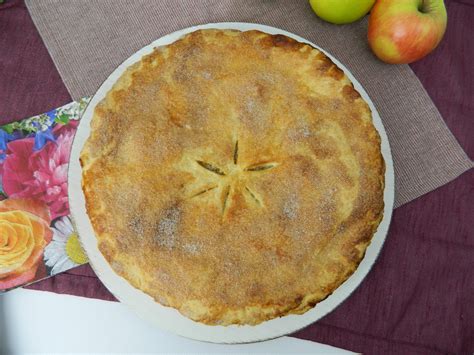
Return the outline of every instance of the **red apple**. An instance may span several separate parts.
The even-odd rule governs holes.
[[[447,23],[447,14],[443,0],[377,0],[371,11],[368,30],[368,39],[370,46],[377,57],[386,62],[394,64],[409,63],[420,59],[435,49],[440,42],[445,32]]]

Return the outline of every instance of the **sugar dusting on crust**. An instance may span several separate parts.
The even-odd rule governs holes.
[[[300,131],[301,135],[305,138],[309,137],[311,134],[310,130],[309,130],[308,126],[303,126],[305,127],[302,127]]]
[[[210,80],[212,78],[212,74],[208,71],[203,71],[202,74],[201,74],[204,79]]]
[[[302,140],[303,139],[311,137],[311,133],[310,129],[306,123],[304,123],[297,127],[288,129],[287,134],[288,138],[293,142],[297,142]]]
[[[202,249],[202,244],[200,243],[185,243],[184,245],[183,243],[182,249],[187,253],[192,255],[196,255],[200,253]]]
[[[168,249],[172,249],[176,244],[178,225],[180,221],[181,217],[181,211],[178,207],[174,206],[165,211],[164,216],[160,221],[158,225],[157,232],[155,238],[159,245]]]
[[[285,202],[283,206],[283,213],[288,219],[293,220],[297,218],[299,209],[300,207],[299,203],[298,198],[295,193],[290,195],[290,196]]]
[[[143,224],[141,220],[138,216],[136,216],[132,218],[128,224],[128,226],[136,235],[140,237],[142,236],[144,232],[144,228]]]
[[[336,202],[335,198],[338,190],[337,187],[331,187],[327,189],[326,188],[326,192],[323,197],[320,204],[317,207],[319,212],[317,219],[321,222],[322,226],[326,227],[334,225],[335,219],[336,207]],[[327,232],[324,227],[321,229],[322,234]]]
[[[239,119],[245,126],[256,134],[261,134],[266,132],[270,125],[272,120],[271,116],[269,114],[269,108],[266,103],[266,98],[269,94],[271,86],[267,82],[263,82],[256,80],[252,80],[252,81],[244,84],[238,89],[237,94],[238,101],[240,108]]]
[[[180,249],[188,255],[197,255],[202,251],[203,247],[202,242],[186,242],[186,236],[178,233],[179,225],[182,219],[182,212],[180,208],[176,206],[174,206],[164,211],[162,219],[160,220],[156,229],[156,233],[154,237],[159,246],[163,247],[168,250],[176,249]]]
[[[255,101],[252,97],[248,97],[246,100],[245,104],[245,108],[247,112],[247,113],[251,114],[255,113],[256,106],[256,102]]]

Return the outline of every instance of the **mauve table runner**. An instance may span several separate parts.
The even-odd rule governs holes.
[[[391,228],[386,244],[375,266],[361,286],[348,300],[325,318],[295,335],[300,337],[368,353],[472,353],[474,349],[474,278],[472,272],[474,265],[472,223],[474,216],[472,205],[474,172],[471,170],[452,182],[395,210]],[[21,1],[10,1],[0,7],[0,116],[4,121],[18,119],[51,109],[69,101],[67,93]],[[463,34],[474,33],[474,8],[466,3],[450,1],[448,5],[449,25],[444,41],[435,53],[412,67],[442,114],[447,124],[466,152],[472,157],[474,152],[473,140],[474,82],[472,67],[474,60],[474,42],[463,39]],[[107,299],[113,298],[103,287],[87,265],[31,286],[35,288]]]
[[[277,27],[298,34],[327,50],[347,66],[368,92],[381,116],[391,144],[396,180],[395,207],[399,206],[450,181],[469,168],[472,164],[445,125],[439,113],[413,72],[405,65],[386,65],[375,58],[366,46],[367,19],[345,26],[334,26],[318,19],[313,13],[307,1],[215,0],[184,1],[166,0],[160,1],[138,0],[90,0],[86,2],[65,0],[47,0],[37,1],[25,0],[31,15],[69,91],[74,99],[93,94],[100,85],[121,62],[143,46],[164,35],[179,29],[199,24],[231,21],[238,22],[253,22]]]

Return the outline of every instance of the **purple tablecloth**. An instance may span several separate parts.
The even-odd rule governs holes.
[[[368,276],[352,296],[328,316],[294,335],[300,338],[321,342],[363,353],[474,353],[474,234],[472,225],[474,220],[474,171],[470,170],[449,184],[395,210],[388,238],[379,259]],[[71,101],[69,95],[21,0],[8,0],[0,9],[0,124],[46,111]],[[440,111],[449,127],[470,157],[474,157],[474,40],[474,1],[447,1],[449,22],[445,38],[436,52],[412,66]],[[31,286],[31,288],[111,300],[114,299],[102,285],[88,266],[83,266]]]

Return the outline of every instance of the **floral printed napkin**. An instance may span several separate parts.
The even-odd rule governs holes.
[[[67,191],[67,176],[70,151],[79,120],[90,98],[84,98],[76,102],[73,102],[52,111],[0,127],[0,292],[43,279],[87,262],[87,258],[80,246],[76,232],[70,218]]]

